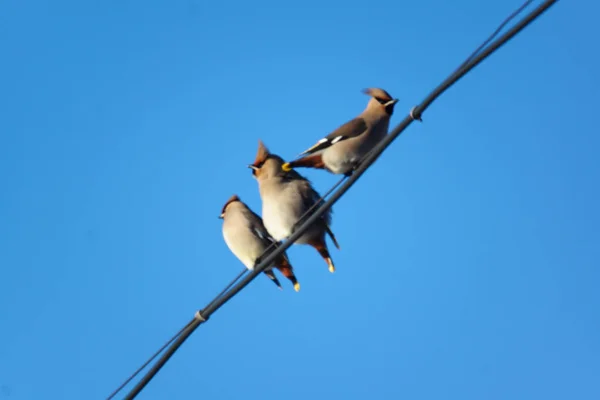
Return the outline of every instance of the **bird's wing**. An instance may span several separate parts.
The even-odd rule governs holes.
[[[300,155],[311,154],[324,149],[336,143],[346,139],[358,136],[367,130],[367,125],[364,119],[360,117],[357,117],[347,122],[336,129],[328,135],[320,140],[307,150],[303,151]]]
[[[313,207],[311,211],[309,215],[312,215],[320,205],[312,206],[321,200],[321,196],[312,186],[308,179],[304,179],[301,185],[305,186],[305,190],[300,191],[305,211]],[[331,222],[331,217],[332,209],[330,208],[320,217],[328,226]],[[307,215],[304,220],[309,217]]]
[[[270,252],[273,247],[276,248],[279,246],[279,242],[272,237],[268,232],[265,227],[261,217],[252,210],[248,209],[251,214],[250,218],[252,227],[254,234],[262,240],[269,248]],[[289,262],[287,254],[285,252],[280,255],[285,260]],[[266,254],[264,254],[259,258],[261,258]]]
[[[249,217],[251,228],[254,234],[263,241],[264,244],[270,245],[277,242],[268,232],[265,227],[261,217],[252,210],[248,209],[250,213],[250,217]]]

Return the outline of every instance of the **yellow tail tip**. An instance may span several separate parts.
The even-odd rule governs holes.
[[[335,267],[333,261],[331,257],[326,257],[325,260],[328,266],[329,271],[332,273],[335,271]]]
[[[297,293],[300,289],[300,285],[299,283],[295,283],[294,285],[294,289]]]
[[[283,171],[288,172],[292,170],[292,169],[289,163],[284,163],[282,166],[282,170],[285,170]]]

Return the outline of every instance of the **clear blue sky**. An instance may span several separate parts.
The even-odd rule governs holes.
[[[258,187],[245,165],[253,161],[259,137],[277,154],[290,158],[362,110],[368,98],[359,91],[368,86],[383,87],[400,100],[391,124],[395,124],[470,53],[521,2],[467,0],[302,2],[103,1],[1,1],[0,10],[0,399],[103,399],[243,268],[225,246],[218,217],[223,203],[235,192],[260,214]],[[413,124],[334,208],[333,228],[343,250],[331,250],[338,269],[332,276],[314,249],[297,245],[288,251],[303,289],[297,294],[284,278],[282,293],[262,275],[200,328],[140,395],[140,399],[458,399],[600,399],[599,188],[600,175],[598,113],[598,2],[561,2],[440,98],[424,115],[424,124]],[[338,179],[322,172],[303,170],[321,193]]]

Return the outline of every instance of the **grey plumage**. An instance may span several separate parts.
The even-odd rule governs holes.
[[[257,261],[264,253],[266,249],[273,245],[276,241],[268,232],[263,223],[262,219],[245,204],[240,199],[237,195],[233,195],[225,204],[219,217],[223,219],[222,231],[225,242],[230,250],[249,270],[253,270]],[[299,291],[299,286],[288,258],[285,252],[275,260],[274,266],[282,272],[294,285],[295,290]],[[268,267],[264,272],[280,289],[282,287],[272,271],[272,267]]]
[[[351,172],[368,152],[388,133],[390,118],[393,113],[394,106],[398,100],[391,97],[385,90],[377,88],[370,88],[362,91],[372,97],[366,107],[359,116],[348,121],[320,140],[311,147],[300,154],[301,158],[297,159],[282,166],[285,171],[298,167],[321,168],[335,174],[347,174]]]
[[[282,170],[283,159],[277,155],[270,153],[263,143],[259,140],[259,149],[254,163],[249,166],[258,182],[260,195],[262,200],[262,216],[265,227],[275,240],[280,241],[290,236],[293,230],[300,219],[320,198],[319,193],[314,189],[309,181],[295,171],[286,172]],[[335,245],[339,248],[336,238],[330,228],[332,211],[330,209],[301,236],[297,239],[296,244],[308,244],[315,248],[326,261],[332,273],[335,269],[328,251],[325,235],[329,234]]]

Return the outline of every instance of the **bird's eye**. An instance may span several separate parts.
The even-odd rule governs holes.
[[[261,162],[252,166],[255,166],[251,169],[252,175],[256,176],[258,170],[263,167],[264,161]]]

